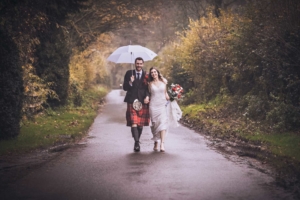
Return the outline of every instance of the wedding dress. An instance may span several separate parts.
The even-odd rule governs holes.
[[[182,115],[182,112],[180,108],[175,100],[171,102],[166,100],[165,91],[166,93],[166,84],[162,82],[159,82],[161,83],[157,86],[153,84],[152,83],[150,87],[151,97],[149,108],[150,108],[150,126],[153,136],[152,140],[157,141],[161,140],[160,135],[160,131],[166,130],[166,136],[168,133],[168,129],[169,125],[176,127],[178,127],[178,122]]]
[[[158,141],[161,139],[160,136],[160,131],[166,130],[165,131],[167,136],[168,128],[168,115],[167,117],[168,111],[167,102],[165,94],[166,90],[166,84],[162,82],[160,82],[160,83],[157,87],[156,85],[152,83],[150,87],[151,96],[150,105],[149,103],[150,115],[150,126],[153,137],[151,140]]]

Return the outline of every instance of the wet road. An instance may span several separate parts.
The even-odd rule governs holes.
[[[213,200],[226,199],[265,199],[293,199],[287,192],[275,186],[273,178],[252,168],[245,162],[234,162],[209,147],[204,137],[194,131],[182,126],[175,129],[171,129],[165,143],[166,153],[152,152],[153,144],[149,127],[145,128],[141,140],[141,153],[133,153],[133,141],[129,128],[125,126],[125,113],[126,105],[123,101],[120,90],[113,90],[107,97],[107,103],[100,114],[96,118],[87,138],[78,145],[65,151],[57,158],[35,170],[12,185],[5,196],[9,199],[92,199],[118,199],[122,200],[131,199],[161,199],[199,199],[204,200],[209,199]]]

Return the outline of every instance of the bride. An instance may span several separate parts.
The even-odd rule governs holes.
[[[149,106],[150,110],[150,118],[151,122],[150,126],[153,136],[152,140],[154,140],[154,146],[153,150],[158,152],[158,141],[161,141],[160,146],[160,151],[163,152],[165,151],[164,144],[165,138],[167,131],[168,127],[167,106],[167,102],[170,98],[167,92],[167,79],[163,78],[159,71],[159,70],[154,67],[153,66],[150,70],[149,83],[149,91],[151,94],[151,98]]]

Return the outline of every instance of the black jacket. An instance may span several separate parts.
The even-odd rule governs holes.
[[[130,78],[132,75],[136,78],[136,74],[135,70],[128,70],[125,75],[124,77],[123,88],[124,91],[127,91],[124,101],[125,102],[129,103],[133,103],[135,99],[137,99],[144,104],[144,100],[146,96],[150,96],[149,93],[148,88],[148,84],[145,78],[146,72],[144,71],[142,72],[142,76],[140,80],[138,80],[135,78],[134,83],[133,81],[132,86],[129,84]]]

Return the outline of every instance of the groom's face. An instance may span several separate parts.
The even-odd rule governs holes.
[[[136,60],[135,66],[137,71],[141,71],[143,67],[143,60]]]

